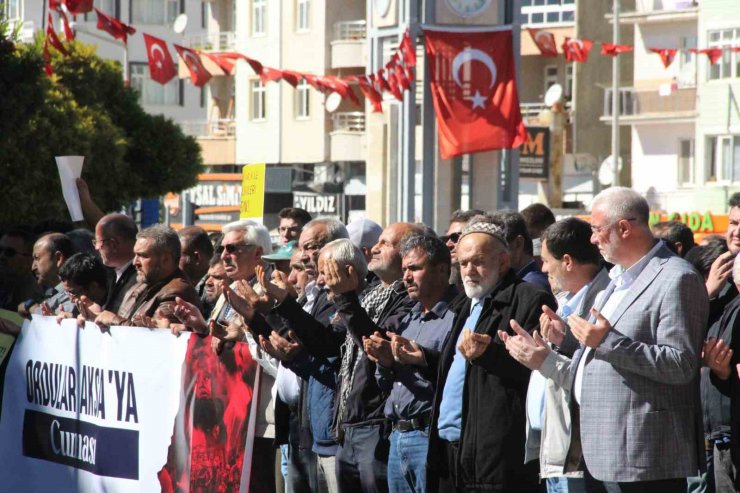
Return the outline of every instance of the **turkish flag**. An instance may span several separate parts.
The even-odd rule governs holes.
[[[392,72],[395,76],[395,80],[402,91],[407,91],[410,87],[410,83],[404,70],[402,63],[399,59],[398,53],[394,53],[389,62],[385,66],[385,67],[389,74],[389,76]]]
[[[649,52],[655,53],[659,55],[664,66],[664,68],[668,68],[672,63],[674,59],[678,49],[667,49],[653,48],[649,48]]]
[[[63,23],[63,27],[65,35],[67,41],[71,41],[75,39],[75,35],[73,30],[72,30],[67,17],[63,10],[58,11]]]
[[[407,29],[399,45],[399,50],[401,53],[404,65],[408,67],[416,67],[416,57],[415,46],[411,39],[409,30]]]
[[[369,76],[374,85],[376,89],[379,93],[386,92],[390,92],[391,90],[387,80],[385,78],[384,73],[384,69],[379,69],[376,73]]]
[[[153,80],[163,85],[167,83],[178,74],[174,63],[165,41],[145,33],[143,34],[146,46],[150,71],[150,75]]]
[[[288,70],[282,70],[282,79],[293,87],[295,88],[298,84],[302,78],[301,74],[297,72]]]
[[[128,35],[132,35],[137,31],[132,27],[125,24],[113,17],[108,15],[96,8],[95,9],[97,16],[97,28],[108,33],[116,39],[121,39],[126,45]]]
[[[566,37],[562,47],[565,58],[569,61],[586,62],[593,44],[593,40],[570,38]]]
[[[373,86],[367,75],[361,76],[350,76],[345,79],[348,81],[352,81],[357,82],[363,95],[370,101],[373,108],[373,112],[378,112],[382,113],[382,96]]]
[[[282,79],[283,75],[282,71],[272,68],[263,65],[262,70],[259,74],[261,80],[263,85],[267,84],[267,82],[274,81],[279,81]]]
[[[554,36],[551,32],[533,28],[528,28],[527,30],[540,52],[542,56],[549,57],[558,57],[558,52]]]
[[[93,10],[93,0],[62,0],[71,14],[82,14],[87,13]]]
[[[325,88],[329,91],[338,93],[343,99],[350,99],[356,106],[361,106],[359,99],[346,81],[340,79],[333,75],[325,75],[317,79],[318,84]]]
[[[53,25],[53,20],[51,15],[49,12],[46,33],[46,41],[54,47],[58,51],[67,57],[68,53],[66,50],[58,37]]]
[[[630,52],[634,51],[634,47],[631,45],[620,45],[609,43],[601,43],[601,54],[604,56],[615,56],[622,53]]]
[[[709,60],[712,65],[716,64],[722,56],[722,49],[716,48],[709,49],[689,49],[688,52],[696,54],[706,54]]]
[[[403,102],[403,96],[401,90],[400,85],[396,77],[395,71],[389,71],[387,76],[387,80],[391,94],[399,101]]]
[[[513,38],[511,30],[502,30],[478,32],[461,32],[424,29],[427,58],[432,76],[431,88],[439,134],[440,156],[445,159],[463,154],[517,147],[526,142],[527,134],[521,116],[516,86],[513,47]]]
[[[224,56],[220,53],[201,52],[202,55],[204,55],[212,61],[223,71],[225,75],[231,75],[234,67],[234,63],[231,58]]]
[[[197,52],[191,49],[175,44],[174,46],[180,56],[189,69],[192,83],[197,87],[202,87],[210,80],[211,75],[204,67]]]

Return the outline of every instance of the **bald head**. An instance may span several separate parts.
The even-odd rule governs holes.
[[[95,231],[95,246],[99,253],[104,264],[108,267],[119,269],[126,265],[133,260],[133,249],[138,231],[136,224],[131,217],[121,214],[108,214],[101,219],[96,226]]]
[[[403,240],[408,236],[412,234],[424,234],[426,230],[425,226],[409,223],[394,223],[385,228],[379,237],[378,241],[371,251],[372,257],[367,267],[378,276],[386,286],[402,278],[402,258],[400,252],[400,247]]]

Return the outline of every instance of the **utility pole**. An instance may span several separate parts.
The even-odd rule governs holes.
[[[620,186],[620,173],[619,162],[620,140],[619,114],[620,110],[620,93],[619,89],[620,75],[620,64],[619,55],[615,55],[612,59],[612,121],[611,150],[614,175],[612,186]],[[620,0],[613,0],[613,44],[617,45],[620,44]]]

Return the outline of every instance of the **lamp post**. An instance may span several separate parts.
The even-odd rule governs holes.
[[[617,55],[612,58],[612,123],[611,150],[614,175],[612,186],[620,186],[620,173],[619,162],[620,140],[619,114],[620,110],[620,94],[619,90],[620,70],[619,56]],[[613,0],[613,43],[617,46],[620,42],[620,0]]]

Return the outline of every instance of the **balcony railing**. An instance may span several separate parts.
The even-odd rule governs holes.
[[[620,95],[619,112],[620,116],[633,117],[648,117],[652,116],[661,117],[682,116],[694,112],[696,108],[696,88],[692,87],[682,88],[667,88],[663,90],[651,90],[628,88],[620,88]],[[612,90],[607,88],[604,92],[604,108],[603,117],[612,117]]]
[[[186,135],[201,138],[233,138],[235,135],[235,119],[215,119],[208,121],[187,121],[181,122],[181,128]]]
[[[334,37],[333,41],[363,41],[366,37],[366,20],[360,20],[358,21],[348,21],[338,22],[334,24]]]
[[[674,11],[697,8],[697,0],[637,0],[635,6],[637,11],[644,13],[655,12]]]
[[[332,114],[333,131],[358,132],[365,132],[365,116],[364,112],[338,112]]]
[[[235,49],[236,43],[236,32],[218,32],[220,33],[203,34],[191,36],[187,39],[187,44],[190,48],[216,52],[225,51],[231,51]]]

